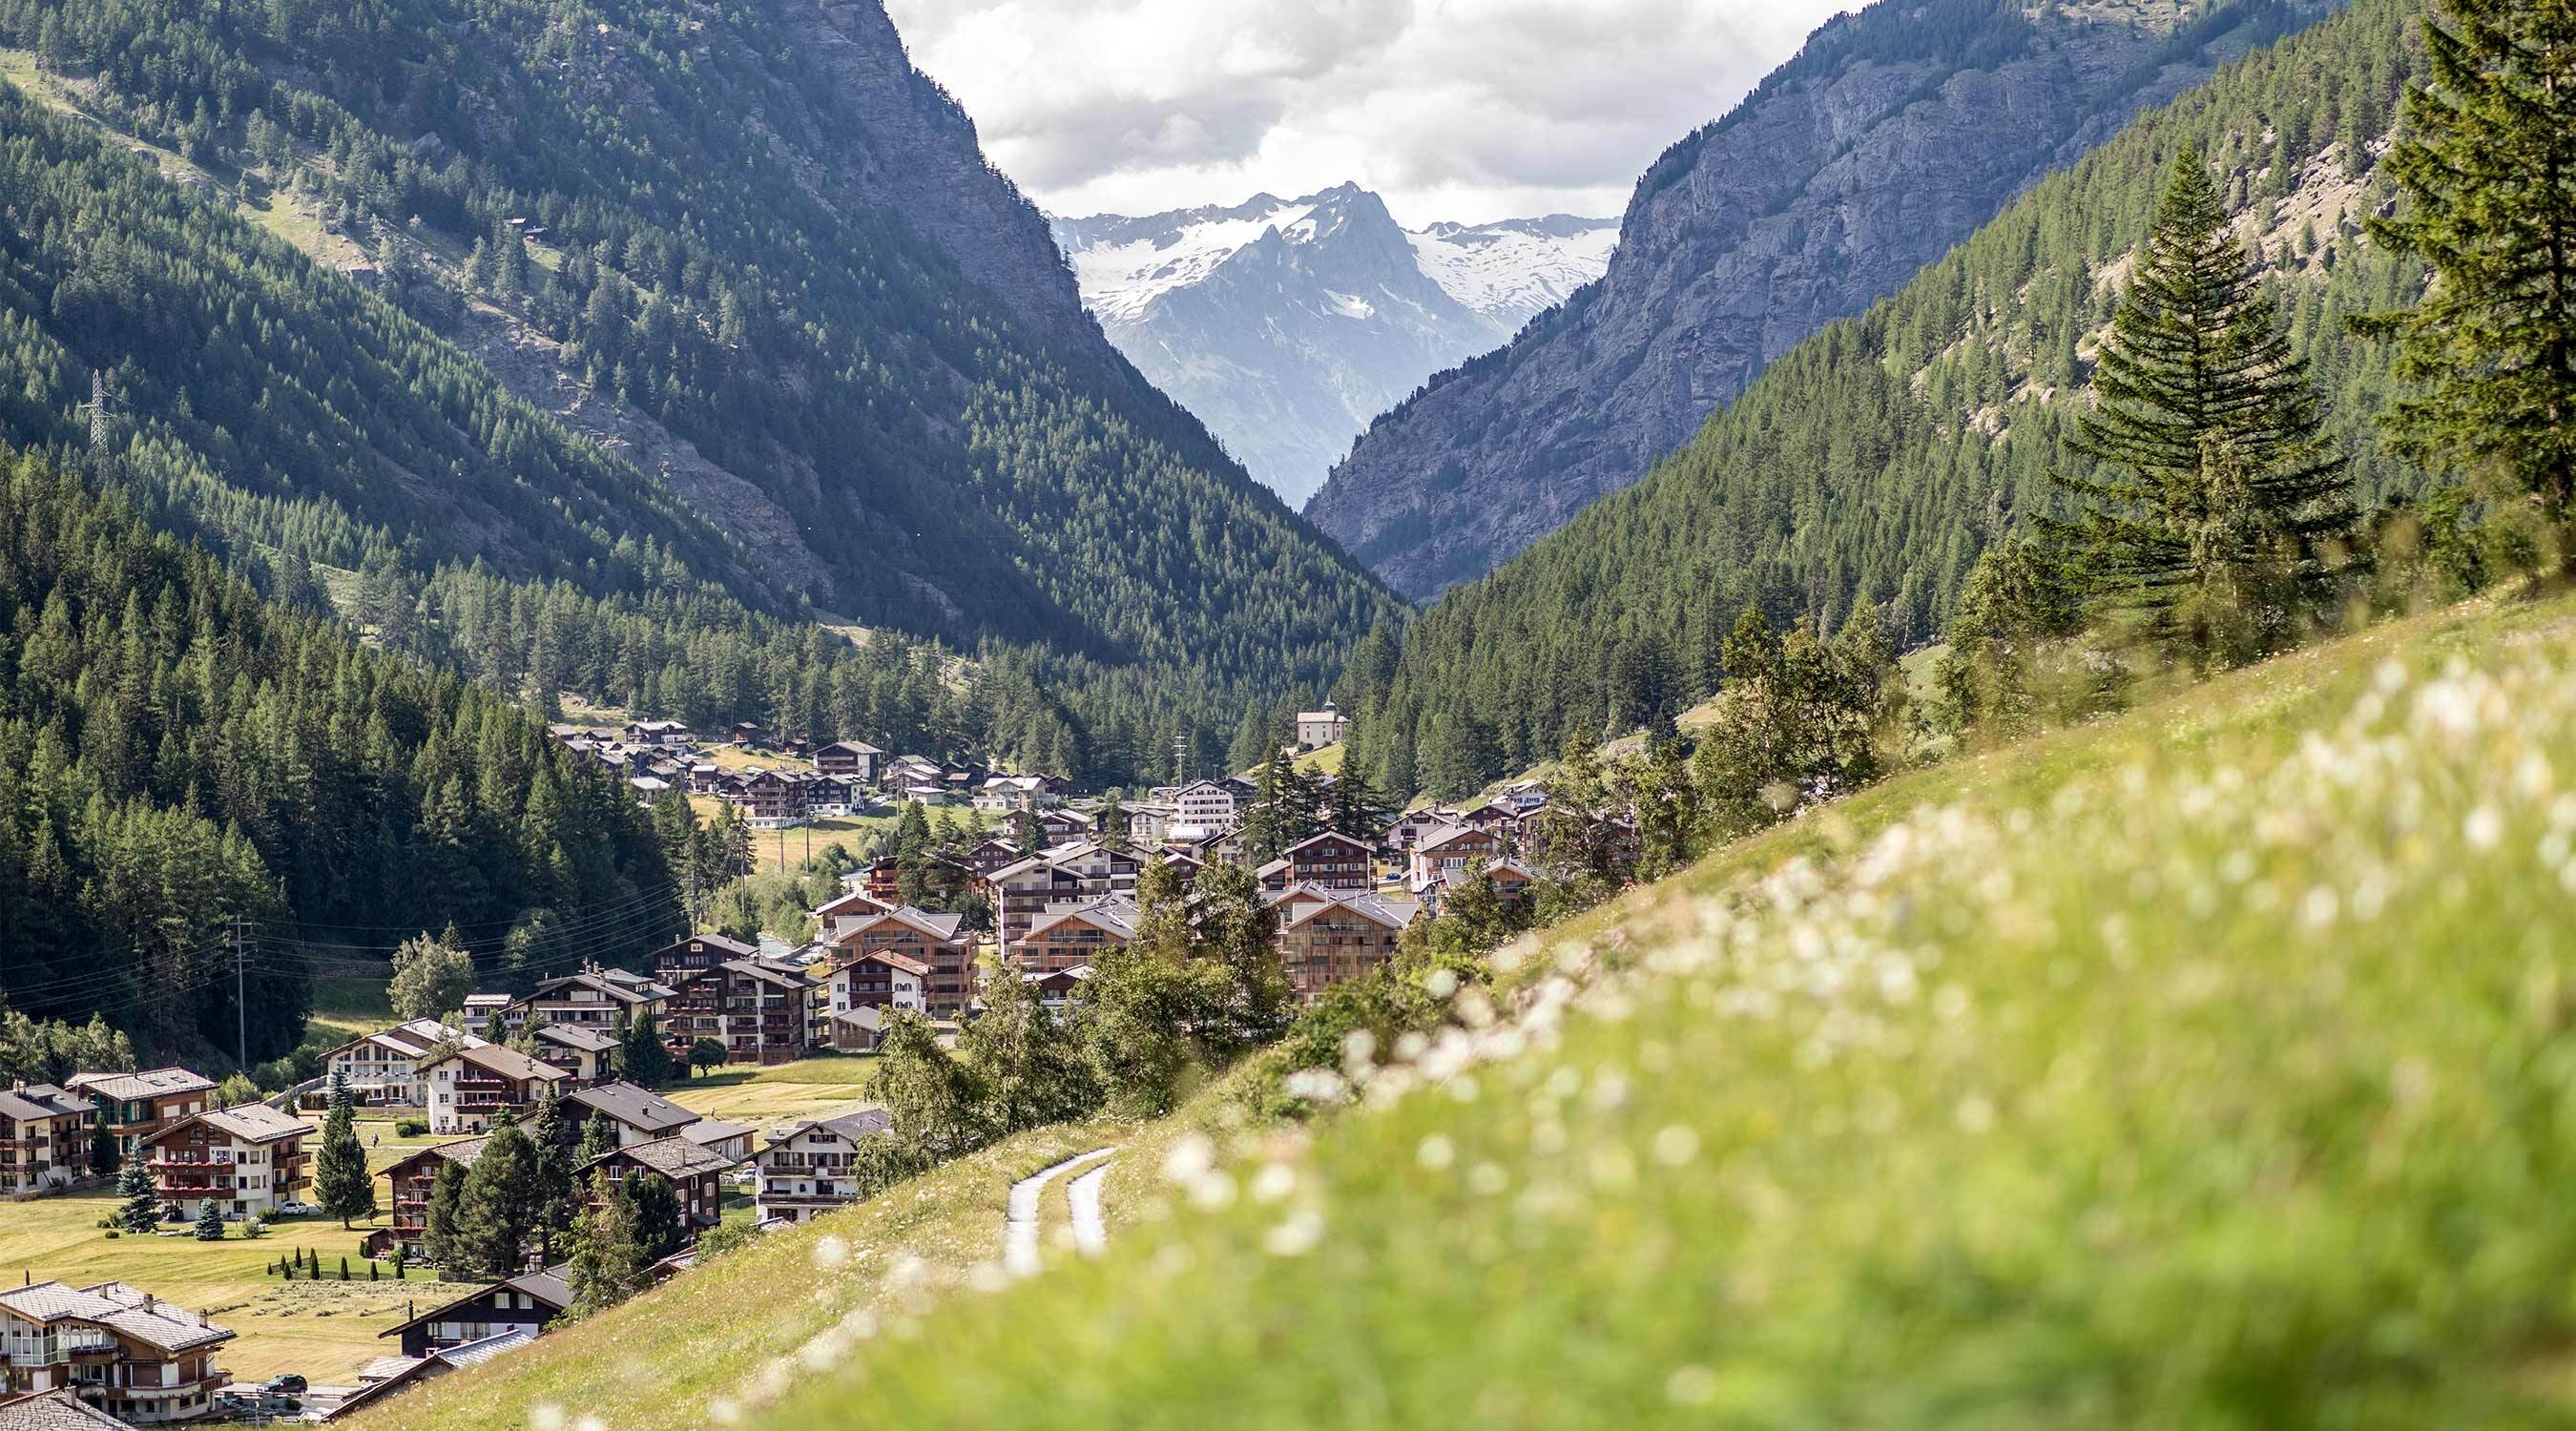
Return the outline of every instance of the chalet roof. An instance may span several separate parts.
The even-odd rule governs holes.
[[[128,1431],[126,1423],[89,1406],[70,1388],[56,1389],[0,1399],[0,1431],[94,1431],[98,1428],[110,1428],[114,1431]]]
[[[929,964],[890,949],[871,949],[856,952],[835,968],[835,972],[860,963],[871,962],[882,963],[919,977],[926,977],[929,972]]]
[[[488,1134],[438,1144],[423,1148],[401,1159],[386,1170],[389,1175],[393,1170],[427,1159],[453,1163],[469,1168],[477,1161],[490,1142]]]
[[[696,1121],[699,1115],[666,1100],[631,1082],[618,1081],[576,1091],[566,1096],[564,1102],[578,1104],[615,1121],[651,1135],[662,1135]]]
[[[1133,940],[1140,913],[1133,901],[1117,898],[1050,906],[1047,911],[1034,920],[1022,939],[1032,939],[1065,923],[1078,919],[1125,939]]]
[[[1426,833],[1416,845],[1417,851],[1430,851],[1470,836],[1491,838],[1491,832],[1463,825],[1432,830]]]
[[[533,1325],[524,1323],[489,1336],[438,1350],[433,1354],[437,1360],[459,1367],[473,1366],[524,1346],[535,1340],[539,1333]]]
[[[1358,914],[1389,929],[1400,930],[1409,925],[1422,908],[1419,900],[1370,892],[1364,893],[1330,894],[1310,902],[1302,900],[1291,906],[1285,925],[1293,928],[1331,911],[1344,910]]]
[[[174,1122],[146,1141],[159,1142],[193,1123],[201,1122],[233,1138],[250,1143],[269,1143],[292,1137],[302,1137],[314,1131],[305,1122],[266,1104],[254,1102],[226,1109],[211,1111]]]
[[[871,917],[850,931],[835,936],[831,942],[837,946],[847,947],[866,932],[890,920],[917,930],[940,942],[954,942],[964,916],[954,913],[936,914],[908,905],[885,910]]]
[[[1367,842],[1334,830],[1327,830],[1288,847],[1287,854],[1293,855],[1300,851],[1326,844],[1338,844],[1356,847],[1364,851],[1370,847]]]
[[[566,1072],[505,1047],[492,1044],[460,1049],[421,1065],[422,1073],[451,1061],[460,1060],[504,1077],[521,1081],[533,1079],[548,1083],[570,1077]]]
[[[351,1040],[321,1055],[324,1062],[365,1045],[375,1046],[401,1057],[414,1057],[443,1042],[455,1041],[471,1045],[482,1041],[460,1030],[452,1029],[435,1019],[414,1019]]]
[[[378,1332],[379,1338],[397,1335],[403,1331],[440,1319],[447,1313],[505,1289],[522,1293],[557,1311],[568,1309],[575,1299],[561,1267],[513,1276],[503,1281],[480,1284],[445,1302],[421,1312],[402,1322]]]
[[[588,1053],[604,1053],[619,1047],[619,1040],[608,1031],[568,1024],[547,1024],[537,1029],[536,1036],[541,1041]]]
[[[767,1136],[771,1146],[789,1141],[813,1129],[822,1128],[853,1141],[872,1134],[891,1131],[892,1117],[885,1109],[872,1107],[854,1110],[828,1118],[816,1119],[772,1129]]]
[[[23,1085],[9,1090],[0,1090],[0,1114],[15,1120],[38,1120],[85,1115],[93,1111],[96,1105],[92,1100],[72,1094],[51,1085]]]
[[[702,1117],[681,1128],[677,1135],[699,1145],[709,1147],[735,1138],[749,1135],[753,1130],[748,1126],[734,1124],[711,1118]]]
[[[867,894],[862,890],[855,890],[836,898],[812,911],[818,921],[846,914],[865,912],[884,912],[892,908],[888,904]]]
[[[840,740],[820,747],[816,754],[835,751],[864,755],[884,755],[884,750],[862,741]]]
[[[1093,977],[1094,969],[1089,965],[1075,965],[1063,969],[1040,971],[1024,971],[1021,976],[1024,982],[1043,985],[1052,984],[1068,985],[1082,983]]]
[[[1290,861],[1283,857],[1269,862],[1263,865],[1255,872],[1257,877],[1266,877],[1275,873],[1282,873],[1290,869]]]
[[[73,1322],[105,1327],[163,1352],[177,1352],[232,1339],[236,1333],[206,1320],[202,1314],[187,1312],[130,1285],[111,1281],[80,1287],[52,1281],[0,1290],[0,1308],[26,1321],[44,1325]]]
[[[634,1005],[668,998],[672,992],[668,987],[621,970],[615,973],[624,977],[612,977],[607,970],[585,970],[576,973],[540,981],[529,995],[513,1002],[513,1007],[533,1007],[539,1000],[555,1000],[567,990],[578,988],[595,991],[621,1004]]]
[[[792,989],[810,987],[814,981],[802,969],[786,967],[765,959],[728,959],[717,967],[723,970],[740,974],[782,987]]]
[[[738,1161],[680,1136],[674,1135],[628,1146],[587,1161],[581,1166],[585,1170],[609,1161],[624,1159],[674,1180],[719,1171],[732,1167]]]
[[[137,1100],[213,1089],[216,1085],[213,1080],[182,1067],[168,1067],[133,1073],[109,1072],[76,1072],[67,1082],[69,1089],[119,1100]]]
[[[663,952],[672,952],[689,945],[703,945],[710,951],[738,957],[747,957],[757,953],[756,947],[720,934],[707,933],[692,935],[669,946]]]

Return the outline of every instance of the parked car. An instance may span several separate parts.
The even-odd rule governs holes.
[[[288,1216],[304,1216],[317,1214],[318,1209],[311,1205],[303,1202],[290,1200],[277,1204],[276,1209],[280,1214]]]
[[[300,1394],[308,1389],[308,1380],[303,1374],[288,1373],[273,1377],[264,1387],[268,1392],[279,1394]]]

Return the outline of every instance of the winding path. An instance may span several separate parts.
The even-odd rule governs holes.
[[[1041,1206],[1045,1190],[1055,1179],[1075,1169],[1109,1157],[1116,1149],[1103,1147],[1063,1161],[1012,1184],[1007,1199],[1003,1267],[1012,1277],[1027,1277],[1041,1270]],[[1097,1182],[1091,1188],[1092,1221],[1097,1227]],[[1077,1238],[1082,1237],[1082,1215],[1078,1207],[1075,1213]]]
[[[1106,1250],[1107,1236],[1102,1209],[1102,1193],[1109,1162],[1104,1162],[1074,1177],[1066,1186],[1072,1229],[1077,1250],[1085,1256],[1097,1256]]]

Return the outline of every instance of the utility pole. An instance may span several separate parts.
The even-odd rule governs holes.
[[[246,1075],[248,1070],[246,1028],[246,1011],[244,969],[244,945],[245,921],[237,914],[234,919],[234,956],[236,980],[237,1060],[241,1071]]]
[[[89,413],[88,440],[91,458],[94,462],[104,457],[108,439],[108,418],[109,398],[104,368],[94,368],[92,372],[91,397],[89,402],[82,405]]]

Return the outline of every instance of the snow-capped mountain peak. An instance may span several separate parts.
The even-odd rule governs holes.
[[[1504,341],[1530,317],[1602,274],[1616,238],[1616,221],[1562,216],[1404,231],[1374,192],[1346,183],[1292,200],[1259,193],[1242,203],[1140,215],[1055,220],[1056,236],[1076,274],[1085,301],[1117,345],[1154,381],[1208,423],[1257,477],[1294,503],[1311,491],[1366,423],[1433,373]]]

